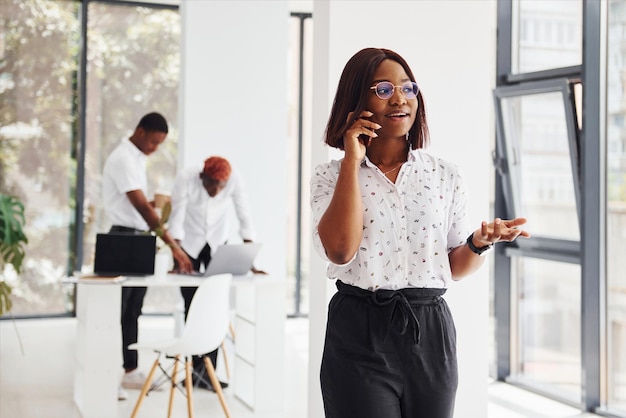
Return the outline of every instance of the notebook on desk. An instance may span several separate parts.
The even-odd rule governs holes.
[[[118,234],[112,233],[106,234],[102,233],[96,236],[94,268],[94,273],[100,275],[150,275],[154,274],[154,268],[156,248],[156,237],[148,234]]]
[[[261,247],[261,243],[242,243],[238,244],[227,244],[219,246],[211,256],[211,260],[204,272],[194,273],[194,275],[207,277],[212,275],[229,273],[235,275],[243,275],[248,273],[253,266],[256,257]]]

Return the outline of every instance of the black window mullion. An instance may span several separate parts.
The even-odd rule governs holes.
[[[504,248],[496,246],[494,253],[493,285],[494,303],[495,330],[496,360],[496,380],[504,381],[510,375],[511,365],[511,326],[512,322],[511,299],[512,286],[511,281],[511,258],[505,255]],[[500,86],[506,83],[506,78],[512,71],[512,30],[513,9],[512,1],[497,1],[497,29],[496,80],[496,86]],[[495,190],[494,211],[495,215],[510,218],[505,200],[505,195],[502,190],[504,183],[502,177],[496,173],[495,180]],[[496,145],[495,154],[496,158],[504,152],[496,137]]]
[[[606,1],[583,1],[583,37],[584,41],[582,78],[584,87],[583,96],[583,121],[581,135],[581,166],[582,212],[581,246],[582,259],[581,268],[581,295],[582,313],[581,317],[582,395],[582,402],[586,411],[593,411],[602,405],[601,383],[604,375],[601,367],[606,337],[606,288],[605,265],[602,255],[606,254],[605,243],[606,228],[605,209],[606,196],[604,191],[605,153],[605,98],[606,94],[604,53],[605,49],[605,29],[603,24],[606,20]]]
[[[574,185],[574,191],[580,231],[582,232],[582,216],[581,187],[580,180],[581,176],[580,151],[580,131],[578,123],[578,116],[576,110],[576,105],[574,95],[574,85],[576,81],[569,81],[565,87],[564,94],[566,122],[568,129],[568,135],[570,154],[570,161]]]
[[[83,244],[84,226],[83,222],[85,187],[84,181],[85,173],[85,163],[86,149],[85,145],[86,117],[86,86],[87,64],[87,54],[88,0],[84,0],[80,6],[80,31],[79,40],[80,46],[78,60],[79,59],[76,95],[77,95],[76,112],[76,146],[77,150],[76,157],[75,211],[73,248],[70,250],[74,255],[74,260],[70,260],[71,270],[67,272],[70,274],[74,271],[80,271],[83,263]],[[76,307],[75,292],[73,292],[74,298],[73,308],[75,313]]]
[[[582,66],[577,65],[575,66],[565,67],[533,72],[516,74],[509,74],[505,77],[508,84],[513,84],[523,82],[537,81],[542,80],[560,78],[565,78],[580,77]]]

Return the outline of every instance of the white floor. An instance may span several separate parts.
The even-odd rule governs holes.
[[[81,418],[72,400],[73,384],[73,359],[75,335],[75,320],[70,318],[10,321],[0,321],[0,418]],[[287,319],[286,324],[285,393],[275,393],[284,400],[285,412],[280,415],[262,415],[253,413],[233,395],[231,387],[225,390],[227,402],[234,418],[306,418],[308,343],[308,319]],[[488,418],[561,418],[596,417],[591,414],[581,414],[578,410],[499,382],[489,383]],[[194,395],[195,417],[224,417],[216,395],[205,390],[195,390]],[[174,322],[171,317],[157,317],[145,316],[140,319],[140,340],[173,332]],[[139,417],[166,417],[168,390],[151,393],[141,407]],[[129,400],[119,402],[119,417],[129,417],[139,394],[139,390],[131,390]],[[187,417],[185,400],[181,394],[175,400],[173,417]],[[140,368],[147,372],[154,358],[151,353],[141,353],[140,358]],[[222,380],[228,380],[221,355],[218,359],[218,373]],[[232,344],[228,343],[226,352],[232,368]]]

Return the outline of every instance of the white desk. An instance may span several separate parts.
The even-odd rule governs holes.
[[[165,286],[169,287],[198,286],[203,279],[190,276],[168,275],[164,278],[129,278],[119,283],[108,283],[77,281],[77,349],[74,390],[74,400],[84,418],[113,418],[117,416],[118,406],[117,394],[122,365],[121,350],[121,330],[120,319],[122,286]],[[235,330],[236,334],[233,388],[235,396],[254,410],[260,412],[283,412],[284,400],[276,394],[283,393],[284,381],[284,348],[285,290],[284,281],[265,275],[233,276],[233,288],[235,295]]]

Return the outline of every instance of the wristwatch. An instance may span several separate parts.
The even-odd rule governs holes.
[[[467,239],[466,243],[467,243],[469,249],[476,254],[480,255],[481,256],[483,255],[493,248],[493,244],[481,247],[476,247],[473,243],[473,232]]]

